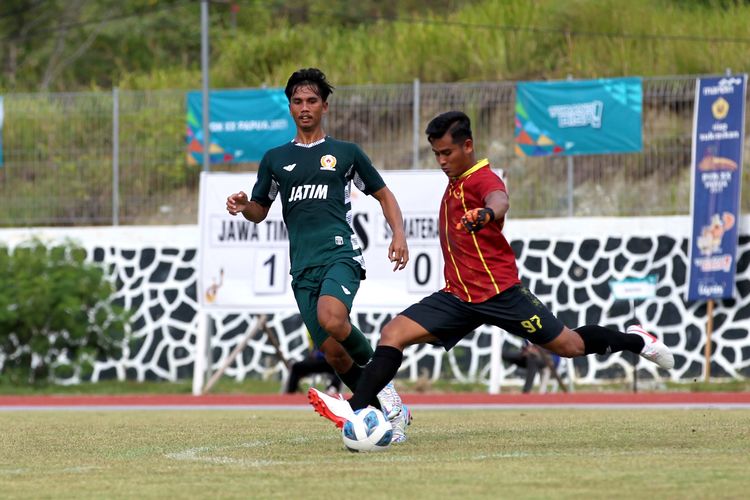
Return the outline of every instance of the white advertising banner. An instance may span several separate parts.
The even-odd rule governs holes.
[[[282,219],[281,199],[274,202],[265,221],[257,225],[239,216],[230,216],[226,210],[226,197],[243,189],[249,196],[255,181],[255,173],[205,173],[201,175],[199,221],[201,237],[199,281],[201,305],[207,310],[240,310],[261,313],[297,309],[291,288],[287,231]],[[395,195],[402,209],[411,258],[405,269],[395,272],[387,257],[391,234],[378,201],[352,187],[353,226],[364,249],[367,278],[362,283],[354,303],[355,308],[374,308],[380,310],[400,310],[443,287],[443,261],[438,238],[438,213],[440,201],[448,180],[443,172],[437,171],[418,171],[381,172],[386,183]]]

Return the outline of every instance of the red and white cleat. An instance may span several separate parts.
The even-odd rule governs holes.
[[[640,325],[630,325],[626,331],[629,334],[636,334],[642,337],[644,341],[644,347],[640,354],[644,358],[655,363],[660,367],[664,369],[670,369],[674,367],[674,358],[669,348],[661,341],[653,335],[648,332]]]
[[[310,388],[308,392],[308,400],[318,414],[328,419],[334,423],[338,429],[342,429],[346,421],[350,419],[354,413],[350,405],[340,394],[335,397],[329,395],[314,388]]]

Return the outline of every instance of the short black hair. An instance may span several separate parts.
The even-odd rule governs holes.
[[[320,70],[316,68],[304,68],[293,73],[288,80],[285,89],[285,94],[291,103],[291,98],[297,88],[301,86],[309,86],[317,89],[318,94],[325,103],[329,96],[333,91],[334,87],[328,82],[324,73]]]
[[[464,113],[460,111],[450,111],[441,114],[432,119],[429,123],[425,131],[429,142],[442,137],[448,132],[450,132],[454,144],[461,144],[467,139],[472,139],[471,123],[469,117]]]

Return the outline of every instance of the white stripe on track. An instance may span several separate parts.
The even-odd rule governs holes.
[[[700,402],[696,403],[676,402],[674,403],[594,403],[528,404],[412,404],[408,405],[411,409],[423,411],[434,410],[499,410],[570,409],[750,409],[750,403],[732,403]],[[0,406],[0,412],[49,411],[167,411],[171,410],[182,411],[213,411],[218,410],[225,411],[229,410],[244,411],[273,411],[280,410],[303,411],[312,411],[311,407],[306,405],[47,405],[39,405],[17,406]]]

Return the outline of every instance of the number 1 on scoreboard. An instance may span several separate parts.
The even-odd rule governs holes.
[[[285,249],[258,249],[255,253],[254,265],[252,276],[252,288],[254,293],[267,295],[274,294],[283,294],[286,292],[287,276],[287,258]]]

